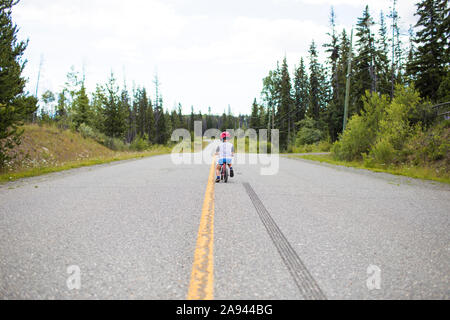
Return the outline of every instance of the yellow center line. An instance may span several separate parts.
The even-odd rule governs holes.
[[[214,247],[214,193],[215,183],[214,179],[215,175],[215,159],[213,159],[208,180],[203,206],[195,253],[189,290],[187,300],[213,300],[214,288],[214,257],[213,253]]]

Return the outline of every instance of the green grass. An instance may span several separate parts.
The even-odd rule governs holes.
[[[20,170],[16,172],[4,173],[0,173],[0,183],[4,183],[24,178],[39,176],[51,173],[64,171],[72,169],[116,162],[125,160],[138,159],[170,153],[172,149],[168,147],[156,147],[148,151],[140,152],[126,152],[118,153],[113,156],[83,160],[67,162],[57,166],[45,166]]]
[[[375,172],[389,173],[394,175],[403,176],[425,180],[431,180],[440,182],[450,184],[450,176],[438,176],[436,172],[433,168],[423,167],[408,166],[404,165],[400,166],[392,166],[386,167],[382,166],[372,167],[366,167],[362,161],[351,161],[353,162],[340,161],[333,159],[332,155],[311,155],[297,156],[293,155],[288,158],[298,158],[341,166],[350,167],[361,169],[369,170]]]
[[[320,142],[315,144],[299,146],[290,146],[288,152],[286,153],[323,153],[330,152],[332,145],[327,141],[322,141]]]
[[[27,125],[23,127],[25,131],[22,137],[22,143],[14,149],[16,155],[13,160],[0,170],[0,183],[4,183],[10,181],[78,168],[110,163],[118,161],[136,159],[153,156],[171,153],[172,149],[170,146],[159,146],[155,145],[144,151],[115,151],[108,148],[89,138],[85,138],[79,133],[69,130],[63,130],[51,125]]]

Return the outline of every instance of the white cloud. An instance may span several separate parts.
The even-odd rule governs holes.
[[[351,18],[338,19],[339,25],[347,28],[356,22],[362,7],[361,1],[345,0],[268,0],[257,14],[252,15],[248,12],[221,15],[223,3],[211,3],[211,16],[205,14],[205,2],[194,1],[189,3],[189,14],[183,14],[178,1],[145,0],[22,0],[13,12],[15,20],[21,29],[20,36],[31,40],[25,56],[29,59],[25,74],[30,78],[29,89],[34,91],[41,53],[45,58],[40,88],[58,91],[65,80],[65,75],[72,65],[76,65],[79,71],[85,65],[88,85],[92,90],[97,82],[104,82],[112,68],[118,78],[122,79],[122,70],[126,70],[127,79],[148,87],[151,93],[154,73],[157,67],[162,84],[162,90],[168,108],[178,101],[182,102],[188,113],[191,105],[206,111],[208,106],[212,106],[214,112],[222,112],[230,103],[235,113],[247,113],[254,96],[258,97],[262,79],[286,53],[291,70],[302,56],[306,57],[312,38],[316,41],[322,54],[321,45],[327,39],[328,21],[322,13],[328,12],[331,4],[346,14],[349,6],[356,9]],[[290,3],[304,3],[308,11],[308,18],[298,19],[290,11]],[[405,5],[406,0],[400,0],[399,9],[402,18],[412,6]],[[374,6],[374,12],[380,6],[387,10],[390,0],[382,0],[382,5]],[[283,2],[283,6],[274,3]]]
[[[369,7],[369,9],[374,17],[378,19],[380,11],[383,11],[385,15],[389,14],[392,10],[393,2],[392,0],[327,0],[292,0],[299,2],[311,5],[324,6],[332,7],[336,8],[340,6],[346,6],[363,9],[367,4]],[[414,4],[418,1],[408,0],[397,0],[397,11],[400,12],[400,16],[403,24],[405,28],[408,28],[409,24],[414,24],[416,21],[414,14],[416,10],[416,5]],[[293,1],[291,0],[280,0],[283,1]]]
[[[228,37],[214,41],[203,46],[193,46],[183,51],[179,50],[175,47],[170,47],[163,50],[161,54],[164,58],[169,60],[192,61],[211,61],[224,64],[267,63],[268,61],[273,64],[276,59],[281,59],[284,52],[294,53],[298,54],[306,51],[312,39],[320,40],[324,38],[328,28],[319,25],[311,21],[303,21],[288,19],[276,19],[272,20],[259,18],[236,17],[229,28],[229,33]]]

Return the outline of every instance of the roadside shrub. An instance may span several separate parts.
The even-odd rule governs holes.
[[[372,168],[376,167],[376,164],[373,158],[374,157],[369,156],[367,153],[363,153],[362,155],[364,166],[364,167],[368,168]]]
[[[317,145],[320,152],[330,152],[332,147],[332,144],[328,141],[320,141],[318,145]]]
[[[70,119],[66,116],[62,116],[64,117],[59,117],[56,123],[57,127],[62,130],[67,130],[71,128],[72,121],[71,123]]]
[[[105,134],[98,131],[94,129],[83,123],[79,126],[78,131],[85,139],[92,139],[101,144],[114,151],[128,151],[131,147],[122,140],[118,138],[114,138],[106,136]],[[139,148],[145,148],[138,151],[142,151],[148,148],[148,145],[144,146],[142,142],[139,142]]]
[[[324,140],[314,144],[296,146],[292,146],[288,149],[289,153],[313,153],[311,152],[317,153],[326,152],[330,152],[332,145],[329,141]]]
[[[335,158],[339,160],[351,161],[361,157],[363,153],[367,153],[370,147],[374,141],[376,136],[374,132],[370,130],[364,118],[358,115],[354,115],[349,122],[346,130],[339,141],[334,144],[332,148],[332,152]]]
[[[317,143],[323,139],[324,135],[322,131],[318,128],[318,123],[314,120],[310,118],[307,118],[299,122],[300,129],[297,135],[296,142],[297,146],[305,145],[309,145]]]
[[[122,141],[122,140],[118,138],[106,137],[104,143],[105,146],[110,149],[114,151],[127,151],[129,148],[129,146]]]
[[[357,159],[361,159],[363,153],[368,153],[371,147],[376,141],[381,119],[386,109],[389,104],[388,97],[384,95],[380,96],[367,92],[365,97],[363,98],[364,108],[360,115],[354,115],[350,120],[345,131],[341,136],[340,140],[333,145],[332,150],[334,157],[338,160],[351,161]]]
[[[381,164],[385,164],[387,165],[393,162],[394,158],[395,158],[396,152],[394,148],[388,139],[382,139],[377,142],[375,146],[371,149],[369,157],[370,157],[377,163]],[[364,160],[367,161],[367,158]]]
[[[97,136],[95,130],[90,127],[84,123],[83,123],[79,126],[78,131],[82,136],[82,137],[86,139],[89,138],[96,140],[97,140]]]
[[[136,139],[131,143],[130,148],[131,150],[136,151],[144,151],[149,149],[150,147],[150,145],[146,136],[142,137],[140,137]]]
[[[404,144],[414,131],[414,127],[410,124],[410,120],[417,112],[417,108],[420,102],[420,97],[413,87],[405,88],[401,86],[397,86],[395,96],[391,104],[386,108],[386,112],[383,118],[380,122],[380,130],[378,140],[385,140],[389,141],[395,150],[399,150],[403,149]]]
[[[443,161],[448,170],[450,167],[450,121],[448,120],[436,125],[425,132],[421,130],[416,130],[416,132],[408,141],[405,146],[405,151],[410,162],[416,165],[423,164],[427,164],[428,162]]]
[[[370,148],[368,157],[372,159],[375,163],[384,164],[389,164],[394,162],[398,163],[403,162],[407,159],[407,153],[404,149],[405,144],[415,131],[420,130],[420,125],[413,126],[410,121],[417,116],[418,108],[420,101],[419,95],[414,89],[414,87],[407,87],[397,86],[394,99],[387,106],[380,121],[375,143]],[[369,161],[366,157],[365,162]]]

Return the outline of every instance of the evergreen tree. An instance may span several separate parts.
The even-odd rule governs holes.
[[[145,131],[147,135],[150,142],[153,143],[157,143],[157,127],[156,129],[157,124],[156,123],[157,119],[155,113],[156,109],[154,110],[152,102],[145,94],[146,105],[147,104],[146,114]]]
[[[225,111],[224,109],[224,111],[219,123],[220,123],[220,130],[223,132],[227,130],[228,129],[230,129],[227,126],[228,122],[227,115]]]
[[[57,103],[55,117],[57,121],[59,121],[67,115],[67,103],[65,95],[63,91],[59,93],[58,92],[58,96]]]
[[[127,121],[127,143],[131,143],[135,140],[137,136],[137,132],[136,113],[135,103],[134,100],[131,104],[131,99],[129,95],[129,93],[126,87],[126,84],[124,84],[124,88],[122,91],[122,101],[126,102],[127,108],[127,112],[128,116]],[[133,88],[133,97],[136,95],[135,91]]]
[[[207,117],[206,126],[207,128],[205,129],[212,129],[213,127],[213,119],[211,113],[211,107],[208,108],[208,113]]]
[[[182,122],[181,124],[180,119],[177,112],[177,108],[175,106],[171,114],[171,120],[172,130],[174,130],[182,128]]]
[[[301,58],[299,67],[295,70],[294,85],[294,96],[295,118],[295,123],[296,123],[304,119],[305,117],[309,102],[309,80],[308,75],[306,71],[306,67],[303,58]]]
[[[229,104],[228,109],[228,113],[226,119],[226,129],[235,129],[235,124],[236,126],[234,119],[231,109],[231,107]]]
[[[408,31],[409,37],[409,46],[407,58],[405,74],[405,80],[407,84],[411,85],[414,79],[411,76],[409,68],[413,60],[416,53],[416,51],[414,41],[414,29],[412,25],[411,24]]]
[[[93,93],[91,101],[92,101],[93,121],[92,125],[97,131],[105,133],[104,127],[105,119],[104,104],[106,100],[106,95],[104,86],[97,84],[95,93]],[[66,110],[68,109],[66,107],[68,103],[67,96],[63,91],[60,95],[58,104],[58,108],[60,108],[61,112],[65,112],[64,116],[60,119],[63,125],[64,125],[68,118]]]
[[[166,110],[165,115],[166,132],[165,133],[165,140],[164,144],[166,144],[170,138],[174,129],[171,115],[170,115],[168,110]]]
[[[328,101],[328,86],[326,80],[326,72],[322,65],[318,62],[318,54],[315,42],[313,40],[309,50],[310,58],[310,95],[309,107],[308,112],[310,117],[317,121],[319,121],[326,108]]]
[[[259,125],[258,129],[266,129],[267,127],[267,113],[265,107],[261,105],[259,105],[259,120],[258,118]],[[240,115],[239,114],[238,123],[239,123],[238,127],[241,128],[242,126],[242,122],[241,120],[242,116]]]
[[[275,117],[276,111],[280,102],[281,73],[278,61],[277,64],[277,68],[274,70],[269,72],[269,75],[263,79],[263,88],[261,93],[262,99],[265,104],[267,111],[267,118],[268,120],[267,125],[268,129],[275,128]]]
[[[348,63],[350,47],[350,40],[345,29],[341,32],[339,48],[340,52],[337,68],[338,80],[338,91],[336,99],[331,101],[328,107],[327,114],[327,121],[330,137],[332,141],[336,141],[343,128],[344,107],[345,103],[346,86],[348,71]],[[356,100],[352,90],[349,95],[355,102]],[[354,111],[350,110],[351,115]]]
[[[365,94],[366,90],[368,90],[372,93],[376,91],[377,83],[375,65],[376,50],[375,49],[375,41],[374,36],[371,31],[371,27],[374,23],[369,11],[368,5],[366,6],[362,17],[358,19],[356,36],[359,38],[356,43],[358,52],[355,61],[355,70],[354,80],[355,92],[357,99],[356,111],[359,113],[363,107],[363,103],[362,98]]]
[[[390,13],[389,18],[392,19],[391,26],[392,31],[391,46],[391,56],[390,89],[390,95],[392,100],[394,96],[395,84],[398,82],[402,81],[403,62],[402,61],[403,54],[402,47],[402,43],[400,37],[400,29],[399,24],[400,18],[397,9],[397,0],[392,0],[392,8]]]
[[[10,157],[7,150],[14,148],[15,145],[20,144],[20,136],[23,132],[18,128],[27,118],[37,110],[37,103],[36,99],[31,100],[23,95],[26,80],[21,76],[26,62],[21,60],[28,43],[17,39],[18,27],[12,22],[12,7],[18,2],[11,0],[0,0],[0,168]]]
[[[116,80],[112,73],[105,88],[106,95],[104,99],[103,111],[104,115],[104,131],[107,136],[114,138],[118,138],[123,139],[127,128],[126,120],[127,116],[127,111],[124,105],[121,103],[119,95],[119,88],[116,84]]]
[[[252,107],[252,109],[250,121],[250,128],[255,129],[259,129],[260,127],[260,109],[257,103],[257,101],[255,97]]]
[[[137,132],[140,138],[144,137],[144,135],[148,135],[148,122],[147,118],[148,114],[149,102],[147,95],[147,92],[145,88],[138,88],[135,95],[134,102],[134,108],[136,112]]]
[[[189,120],[189,125],[188,130],[190,131],[194,131],[195,121],[194,107],[192,105],[191,107],[191,112]]]
[[[73,120],[75,127],[77,131],[81,124],[84,124],[90,126],[91,121],[92,117],[91,107],[89,103],[89,99],[87,95],[86,90],[84,83],[83,82],[81,89],[77,92],[75,97],[73,109],[74,113]]]
[[[180,128],[182,128],[186,129],[187,127],[185,123],[184,118],[182,112],[182,107],[181,103],[179,103],[178,108],[178,119],[180,124]]]
[[[202,126],[202,136],[206,130],[205,129],[205,125],[203,115],[200,109],[199,112],[199,113],[197,117],[197,121],[201,122]]]
[[[391,67],[389,64],[388,52],[389,50],[387,32],[387,28],[383,11],[380,14],[380,25],[378,35],[378,39],[376,40],[376,44],[375,63],[376,67],[377,87],[377,91],[381,94],[391,94]]]
[[[336,15],[332,6],[330,17],[331,33],[326,33],[330,38],[330,42],[325,44],[326,52],[329,54],[328,59],[329,63],[331,66],[331,73],[332,101],[336,102],[338,98],[339,88],[338,72],[337,72],[339,56],[340,51],[339,48],[339,41],[338,36],[336,32]]]
[[[442,81],[446,78],[448,70],[446,67],[450,64],[449,39],[449,27],[450,29],[448,2],[445,0],[423,0],[417,4],[417,13],[419,20],[415,27],[417,28],[415,43],[417,48],[414,57],[408,67],[408,72],[415,80],[415,84],[422,97],[431,99],[433,101],[439,101],[442,97],[437,94]]]
[[[293,132],[292,127],[294,123],[293,105],[291,81],[288,69],[287,59],[285,57],[282,64],[281,72],[280,95],[280,103],[278,107],[277,114],[277,127],[280,131],[280,149],[286,149],[290,145],[292,136],[291,135]]]
[[[166,144],[167,140],[168,140],[167,131],[167,124],[165,114],[162,105],[158,103],[155,108],[154,113],[155,122],[156,126],[156,136],[155,143],[162,145]]]
[[[126,87],[126,85],[124,82],[124,86],[121,92],[120,99],[121,107],[125,113],[126,115],[126,139],[127,143],[132,143],[135,138],[137,134],[136,131],[136,116],[134,112],[134,109],[131,104],[130,97],[129,93]]]

